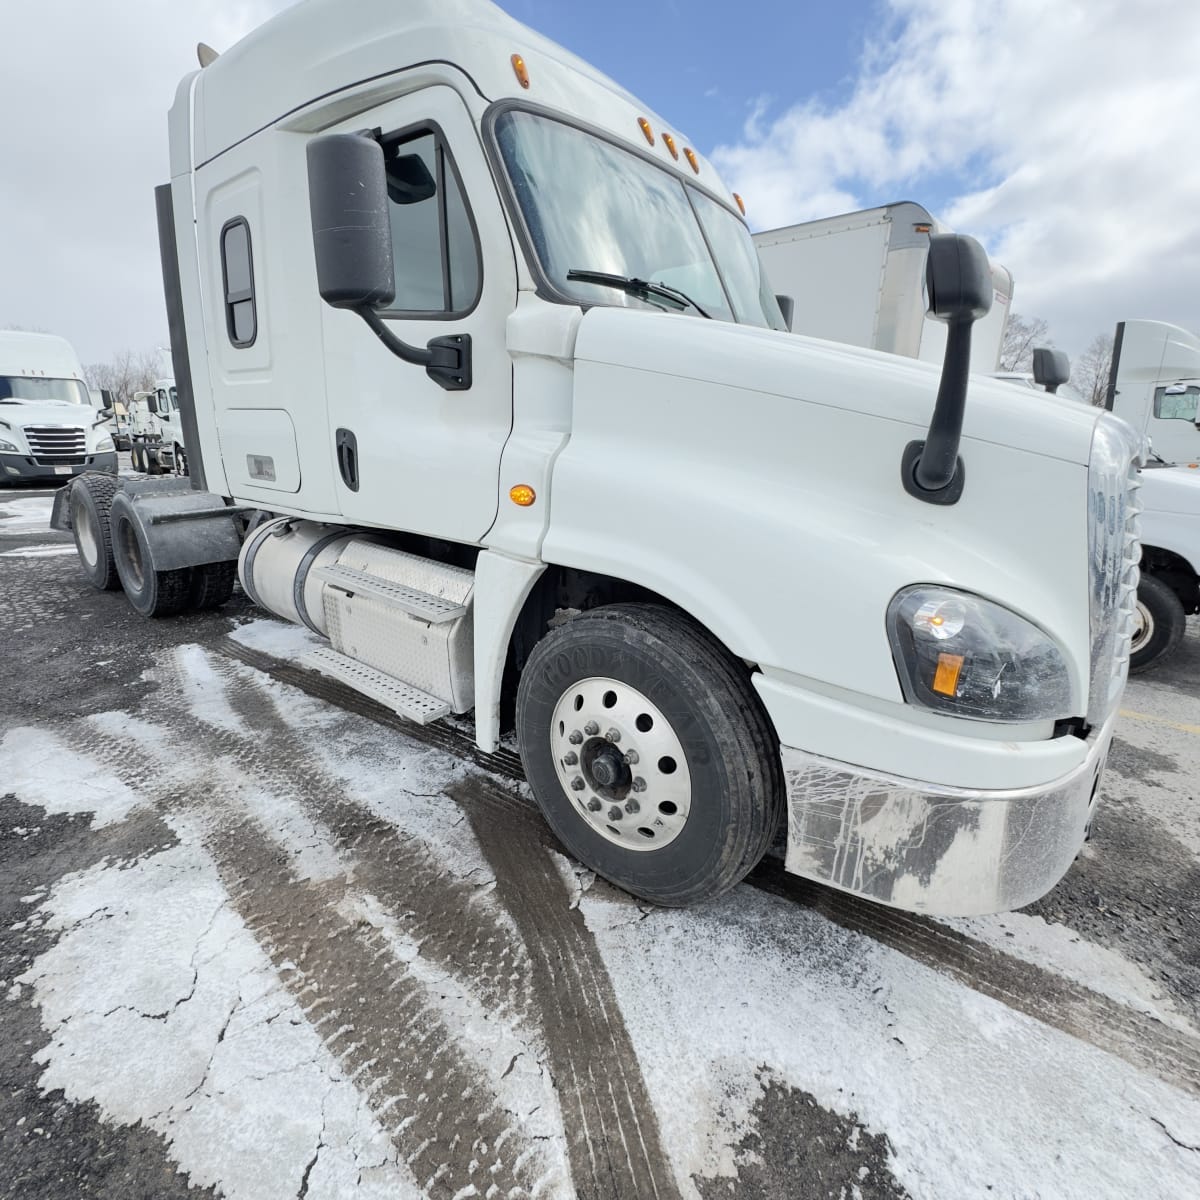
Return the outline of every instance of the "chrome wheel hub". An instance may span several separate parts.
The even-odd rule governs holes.
[[[1152,638],[1155,627],[1155,621],[1147,606],[1139,600],[1136,604],[1134,626],[1130,646],[1131,653],[1137,653]]]
[[[581,818],[607,840],[628,850],[643,852],[658,849],[672,842],[685,826],[690,811],[691,791],[690,774],[680,739],[659,708],[635,688],[618,680],[596,677],[577,682],[564,692],[553,710],[551,748],[560,783]]]
[[[99,558],[99,537],[89,510],[81,506],[77,509],[76,522],[76,528],[78,536],[78,547],[81,555],[89,567],[95,566]]]

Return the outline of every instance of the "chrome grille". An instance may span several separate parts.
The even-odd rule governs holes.
[[[81,465],[86,460],[86,432],[84,427],[78,426],[26,426],[24,430],[31,453],[39,465]]]
[[[1089,467],[1089,546],[1091,662],[1087,719],[1092,726],[1102,725],[1116,707],[1127,676],[1139,573],[1139,517],[1142,507],[1137,491],[1141,484],[1137,469],[1144,450],[1131,427],[1106,413],[1101,416],[1094,432]]]

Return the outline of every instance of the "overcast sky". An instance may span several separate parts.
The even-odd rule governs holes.
[[[746,196],[753,226],[767,228],[892,201],[916,200],[959,231],[973,233],[1016,277],[1015,310],[1048,319],[1056,344],[1074,354],[1120,319],[1146,316],[1200,331],[1200,5],[1191,0],[907,0],[814,5],[780,0],[604,0],[501,0],[505,9],[594,62],[672,121],[719,164],[730,187]],[[71,338],[85,362],[104,360],[117,350],[166,344],[152,192],[167,177],[166,114],[179,78],[194,66],[197,40],[223,49],[287,2],[281,0],[0,0],[5,65],[0,117],[0,323],[49,329]],[[355,0],[338,0],[350,21]]]

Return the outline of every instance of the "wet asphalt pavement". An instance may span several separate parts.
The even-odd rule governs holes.
[[[1200,629],[1194,621],[1179,657],[1128,688],[1094,838],[1060,886],[1022,914],[945,923],[889,912],[789,878],[770,862],[721,903],[684,914],[641,906],[563,858],[530,803],[512,752],[481,764],[462,726],[415,728],[287,659],[299,632],[263,619],[239,592],[224,611],[147,623],[116,593],[96,594],[81,581],[68,537],[46,531],[50,492],[0,491],[0,1200],[51,1197],[660,1197],[1143,1196],[1200,1194]]]

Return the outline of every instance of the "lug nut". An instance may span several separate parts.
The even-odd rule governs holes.
[[[583,735],[580,731],[576,730],[571,732],[568,739],[571,744],[578,745],[582,743],[583,739]]]
[[[575,766],[578,762],[578,755],[572,751],[567,754],[563,760],[565,765],[570,766]]]
[[[584,732],[589,736],[596,736],[599,732],[599,725],[594,721],[589,721],[584,728]]]
[[[571,780],[571,788],[576,791],[582,791],[585,786],[585,781],[581,776],[577,776]]]
[[[641,777],[636,777],[632,782],[632,789],[636,792],[644,792],[647,787],[646,781]]]
[[[602,806],[601,801],[595,798],[588,801],[587,808],[593,812],[598,812]]]
[[[631,815],[636,814],[640,811],[640,806],[637,800],[630,798],[632,799],[627,800],[624,807],[626,812]]]
[[[630,749],[623,755],[623,760],[626,765],[636,765],[639,761],[639,756],[636,750]]]
[[[618,821],[622,818],[623,814],[622,810],[619,806],[613,805],[608,812],[609,821]]]
[[[611,743],[616,743],[620,741],[621,736],[620,731],[615,728],[611,728],[605,735],[607,741]]]

